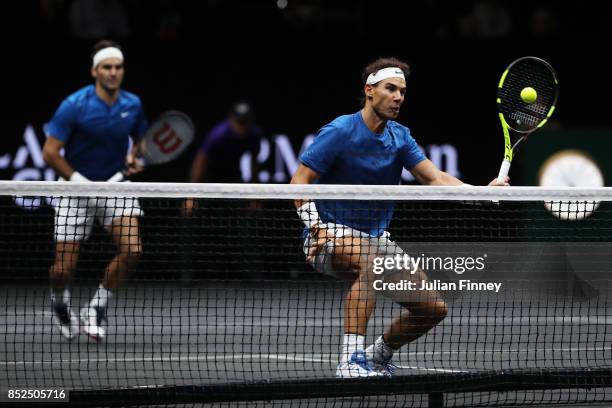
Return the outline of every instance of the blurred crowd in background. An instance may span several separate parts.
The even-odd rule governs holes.
[[[110,37],[118,40],[135,39],[178,41],[207,29],[220,33],[246,33],[261,35],[262,30],[274,30],[296,34],[307,34],[322,37],[336,35],[358,39],[372,35],[373,24],[383,24],[406,40],[412,40],[410,34],[430,39],[461,38],[497,39],[513,37],[530,38],[552,38],[572,32],[586,33],[607,30],[605,22],[610,14],[585,2],[569,3],[551,1],[507,2],[496,0],[474,0],[455,2],[428,0],[402,2],[363,0],[326,2],[322,0],[297,0],[231,1],[211,0],[195,2],[163,0],[37,0],[21,2],[16,6],[22,9],[20,15],[33,17],[35,30],[56,38],[72,37],[87,40]]]
[[[209,134],[227,120],[230,107],[239,100],[248,101],[263,135],[260,148],[252,143],[233,144],[232,181],[239,170],[245,181],[288,182],[300,152],[320,127],[338,115],[358,111],[362,68],[380,56],[396,56],[411,64],[411,75],[399,122],[407,125],[426,151],[452,151],[452,159],[440,158],[441,164],[475,183],[485,183],[498,168],[501,151],[499,122],[496,115],[495,94],[501,71],[511,61],[523,55],[536,55],[550,62],[558,72],[561,85],[560,104],[546,130],[609,127],[605,53],[612,15],[604,6],[587,0],[573,3],[539,0],[516,2],[496,0],[468,0],[453,2],[438,0],[393,1],[387,0],[264,0],[198,1],[144,0],[30,0],[11,3],[6,9],[4,29],[10,64],[2,65],[11,104],[5,137],[0,148],[0,178],[26,177],[30,179],[54,178],[41,160],[26,160],[22,149],[37,152],[44,141],[43,129],[63,97],[90,82],[90,47],[101,38],[118,41],[126,52],[126,89],[141,96],[149,120],[172,108],[191,114],[197,129],[196,141],[184,159],[164,167],[163,171],[147,170],[146,181],[217,181],[215,166],[223,167],[229,163],[206,161],[207,169],[191,165],[192,160],[203,164],[202,155],[216,156],[227,143],[211,144]],[[474,139],[483,151],[495,152],[482,158],[472,147]],[[250,152],[244,163],[235,158]],[[515,169],[515,182],[530,183],[529,179],[519,180]]]

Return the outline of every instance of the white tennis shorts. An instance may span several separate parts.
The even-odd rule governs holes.
[[[389,233],[385,231],[382,236],[376,237],[348,227],[343,227],[338,237],[342,236],[345,237],[349,236],[358,237],[365,241],[364,245],[366,245],[373,249],[382,256],[395,256],[396,254],[403,255],[404,251],[396,243],[390,239]],[[317,272],[336,277],[341,277],[344,271],[337,271],[333,264],[332,259],[334,248],[333,242],[329,241],[317,252],[312,265]],[[307,256],[310,247],[315,241],[310,232],[303,241],[303,252]]]
[[[55,241],[81,241],[87,238],[90,234],[92,230],[94,222],[97,219],[104,228],[108,229],[112,222],[121,217],[140,217],[142,213],[138,200],[134,198],[106,198],[84,197],[64,197],[60,199],[59,204],[55,209]]]
[[[351,236],[360,238],[370,254],[375,254],[376,257],[388,257],[393,258],[397,255],[403,257],[404,252],[402,248],[390,239],[390,235],[386,232],[380,237],[372,236],[345,226],[337,237],[344,236]],[[388,290],[384,289],[377,291],[395,302],[404,303],[441,301],[440,294],[435,290]],[[330,240],[318,252],[312,265],[318,272],[338,278],[347,279],[346,271],[339,270],[333,265],[334,244]],[[385,272],[377,278],[386,283],[395,283],[411,281],[419,288],[423,280],[429,280],[426,273],[420,270],[413,274],[406,270],[391,268],[385,268]],[[304,241],[303,250],[306,255],[314,238],[309,233]],[[364,261],[368,262],[373,259],[364,256]]]

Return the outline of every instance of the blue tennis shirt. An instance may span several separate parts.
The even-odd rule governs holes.
[[[366,125],[360,112],[350,115],[340,116],[320,129],[313,142],[298,158],[302,163],[317,173],[320,177],[317,183],[322,184],[391,185],[400,184],[402,168],[411,169],[426,158],[411,135],[409,129],[394,121],[388,121],[382,134],[373,133]],[[322,221],[338,223],[375,236],[381,236],[388,227],[392,218],[394,207],[394,201],[318,200],[315,203]]]
[[[47,136],[52,136],[65,143],[65,159],[74,169],[91,180],[98,181],[103,181],[108,179],[123,168],[129,144],[129,137],[139,139],[147,130],[147,123],[140,99],[134,94],[121,90],[118,98],[111,107],[97,96],[94,85],[88,85],[65,98],[49,123],[46,130]]]

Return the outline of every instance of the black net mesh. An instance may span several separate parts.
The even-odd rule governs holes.
[[[200,198],[191,212],[185,212],[185,199],[147,196],[132,200],[118,196],[77,199],[57,196],[36,199],[7,195],[0,198],[0,389],[65,388],[73,405],[109,406],[144,405],[193,406],[505,406],[612,401],[612,329],[608,244],[612,241],[612,207],[609,202],[548,206],[541,201],[502,202],[443,200],[396,201],[387,239],[347,231],[347,226],[318,223],[319,232],[336,228],[335,236],[324,240],[315,256],[314,267],[306,261],[304,227],[291,199]],[[394,352],[394,377],[336,378],[343,356],[348,307],[371,307],[371,313],[364,329],[366,346],[373,343],[407,309],[412,314],[405,332],[424,332]],[[444,314],[405,289],[371,292],[368,288],[385,283],[401,283],[396,274],[374,274],[375,257],[401,254],[434,262],[425,269],[428,282],[437,282],[435,301],[446,306]],[[364,297],[350,304],[347,295],[361,273],[371,277],[362,281]],[[462,280],[485,285],[502,283],[499,290],[460,288]],[[365,200],[352,203],[371,212],[375,203]],[[438,257],[451,259],[449,268],[435,265]],[[340,261],[344,249],[358,264]],[[111,285],[108,297],[98,288]],[[419,274],[400,275],[409,281]],[[479,256],[486,267],[477,269]],[[59,303],[70,307],[58,311]],[[443,289],[453,283],[458,289]]]

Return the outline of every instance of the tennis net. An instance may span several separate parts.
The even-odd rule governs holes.
[[[612,189],[368,186],[0,182],[0,388],[5,402],[10,390],[64,389],[70,402],[56,402],[61,406],[195,405],[200,406],[504,406],[612,402],[612,308],[609,246],[612,241]],[[353,300],[354,309],[371,306],[364,346],[373,343],[406,308],[413,315],[393,335],[423,334],[394,352],[394,377],[335,378],[348,332],[365,329],[357,324],[347,329],[347,294],[355,284],[355,274],[361,274],[366,299]],[[322,219],[336,213],[336,224],[320,223],[319,230],[328,232],[309,264],[304,253],[314,246],[295,208],[293,200],[314,200]],[[77,321],[87,305],[106,310],[106,321],[80,320],[68,340],[53,322],[58,297],[71,306]],[[124,276],[110,295],[97,289],[102,281],[114,285]],[[58,271],[73,274],[69,284],[59,285]],[[369,234],[347,229],[346,225],[361,225]],[[55,268],[54,291],[50,290],[50,269]],[[92,333],[99,322],[105,333]],[[391,219],[388,229],[380,220]]]

